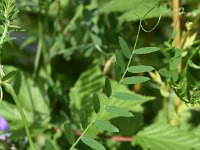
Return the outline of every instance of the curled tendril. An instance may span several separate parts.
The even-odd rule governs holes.
[[[179,15],[183,15],[185,12],[183,7],[179,8]]]
[[[158,1],[154,6],[155,7],[153,7],[145,13],[143,17],[142,18],[138,15],[136,13],[132,12],[135,16],[137,16],[140,21],[140,28],[145,32],[151,32],[157,27],[160,22],[162,16],[161,9],[159,6],[161,2],[162,1]],[[157,8],[158,6],[160,9],[160,11],[158,12],[160,12],[158,20],[155,26],[150,29],[151,30],[146,30],[142,24],[143,20],[147,26],[147,22],[146,22],[145,18],[153,9]]]

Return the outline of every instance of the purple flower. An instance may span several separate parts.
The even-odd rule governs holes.
[[[0,116],[0,130],[5,131],[9,129],[9,127],[8,123],[5,119]]]

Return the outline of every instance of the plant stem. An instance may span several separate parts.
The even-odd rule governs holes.
[[[164,111],[164,117],[167,123],[169,122],[169,118],[168,107],[168,98],[167,97],[163,97],[163,105],[164,109],[163,107]]]
[[[180,48],[181,44],[181,19],[179,13],[180,5],[180,1],[178,0],[172,0],[173,17],[173,25],[176,33],[175,42],[175,47]],[[181,102],[178,96],[175,96],[175,111],[178,116],[178,110],[180,106]],[[179,73],[182,69],[182,63],[180,63],[178,67]]]
[[[31,136],[30,131],[28,125],[28,121],[27,123],[26,117],[23,111],[22,107],[18,98],[12,86],[13,85],[7,84],[9,83],[4,83],[4,84],[8,91],[11,95],[13,98],[13,99],[15,102],[21,116],[24,123],[26,133],[30,146],[32,150],[36,150],[35,149]]]

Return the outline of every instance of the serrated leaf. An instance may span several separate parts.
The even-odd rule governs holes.
[[[7,74],[2,78],[2,82],[3,82],[11,78],[16,75],[16,72],[18,71],[12,71]]]
[[[120,37],[119,38],[119,43],[123,53],[128,59],[131,57],[131,51],[128,46],[124,39]]]
[[[80,109],[79,116],[80,114],[80,119],[83,130],[84,129],[87,127],[88,123],[87,116],[84,110],[82,109]]]
[[[198,150],[200,145],[199,142],[200,138],[196,136],[187,131],[165,123],[156,123],[146,128],[138,133],[134,138],[132,142],[132,144],[138,144],[145,150],[190,150],[194,149]]]
[[[116,63],[115,62],[114,69],[114,73],[115,79],[119,82],[121,79],[121,73],[119,65]]]
[[[192,60],[189,60],[188,62],[189,66],[195,69],[200,69],[200,66],[193,63]]]
[[[136,49],[134,53],[137,54],[146,54],[158,51],[161,49],[157,47],[146,47],[142,48]]]
[[[105,88],[105,93],[107,97],[110,97],[112,93],[112,90],[110,80],[107,76],[105,79],[105,86],[104,90]]]
[[[127,77],[122,80],[122,83],[125,84],[135,84],[145,82],[150,80],[150,78],[146,77],[138,76],[134,76],[132,77]]]
[[[130,66],[128,69],[128,71],[132,73],[136,73],[149,72],[155,69],[151,66],[137,65],[139,66]]]
[[[89,137],[83,136],[81,139],[81,141],[90,147],[96,150],[106,150],[104,146],[97,141]]]
[[[128,110],[116,107],[112,106],[107,106],[105,109],[106,111],[115,115],[119,117],[133,117],[134,115],[130,112]]]
[[[133,101],[138,100],[136,101],[150,100],[154,99],[154,97],[147,96],[143,96],[132,92],[132,93],[119,92],[115,92],[114,97],[117,99],[124,100],[128,101],[127,100]]]
[[[120,51],[116,50],[115,57],[116,55],[116,62],[120,68],[122,73],[125,71],[125,63],[122,56]]]
[[[100,103],[98,95],[95,93],[93,95],[93,103],[95,112],[98,113],[100,110]]]
[[[71,127],[68,123],[65,123],[64,126],[64,128],[66,132],[66,136],[68,141],[71,145],[75,142],[75,138],[74,133]]]
[[[108,121],[98,120],[97,119],[94,123],[96,126],[104,130],[111,132],[119,132],[118,128],[113,125]]]
[[[45,142],[45,150],[55,150],[55,148],[51,141],[48,139],[46,139]]]

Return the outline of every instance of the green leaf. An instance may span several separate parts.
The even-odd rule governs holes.
[[[97,119],[94,123],[96,126],[104,130],[111,132],[119,132],[118,128],[113,125],[108,121],[98,120]]]
[[[94,109],[97,114],[100,110],[100,103],[98,95],[95,93],[93,95],[93,99]]]
[[[120,51],[116,50],[115,57],[116,55],[116,62],[119,66],[121,70],[122,74],[125,70],[125,63],[122,56]]]
[[[105,109],[106,111],[115,115],[119,117],[133,117],[134,115],[130,112],[128,110],[116,107],[112,106],[107,106]]]
[[[140,48],[135,50],[135,54],[146,54],[158,51],[161,49],[157,47],[143,47],[145,48]]]
[[[2,78],[2,82],[3,82],[10,79],[11,78],[16,75],[17,71],[12,71],[7,74]]]
[[[83,129],[85,129],[87,127],[88,123],[87,115],[86,114],[84,110],[82,109],[81,108],[79,112],[81,124]]]
[[[167,78],[171,77],[170,76],[170,73],[168,69],[165,68],[161,68],[161,70],[160,68],[158,72],[163,76]]]
[[[2,35],[4,31],[4,29],[1,25],[0,27],[0,34]]]
[[[132,92],[132,93],[119,92],[115,92],[114,97],[117,99],[128,101],[141,101],[146,100],[144,101],[148,100],[146,101],[154,99],[154,97],[144,96],[137,94]]]
[[[119,82],[121,79],[121,73],[119,65],[116,63],[115,63],[114,67],[114,71],[115,79]]]
[[[200,69],[200,66],[193,63],[192,60],[189,60],[188,62],[189,66],[195,69]]]
[[[48,139],[46,139],[45,142],[45,150],[55,150],[55,148],[51,141]]]
[[[105,86],[104,90],[105,88],[105,93],[107,97],[110,97],[112,93],[112,90],[109,78],[107,76],[105,79]]]
[[[123,38],[119,37],[119,43],[123,53],[129,60],[131,56],[131,52],[127,44]]]
[[[90,147],[96,150],[106,150],[104,146],[95,140],[89,137],[83,136],[81,139],[81,141]]]
[[[137,65],[139,66],[130,66],[128,69],[128,71],[132,73],[136,73],[149,72],[155,69],[151,66]]]
[[[200,146],[199,142],[200,138],[189,132],[190,131],[183,130],[174,126],[164,123],[156,123],[146,128],[138,133],[134,138],[132,142],[132,144],[138,144],[145,150],[190,150],[194,149],[198,150]]]
[[[66,136],[68,141],[72,146],[75,141],[75,138],[74,133],[71,127],[68,123],[65,123],[64,126],[65,132],[66,130]]]
[[[125,84],[135,84],[145,82],[151,79],[147,77],[136,76],[132,76],[134,77],[127,77],[123,79],[122,83]]]

